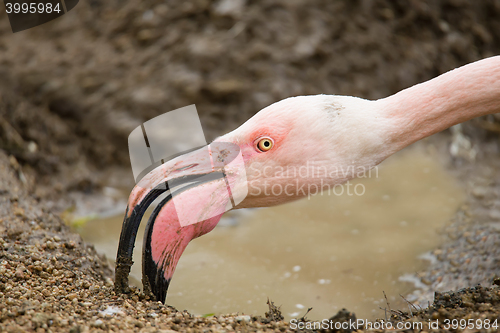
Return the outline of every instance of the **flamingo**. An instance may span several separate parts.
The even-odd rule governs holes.
[[[231,202],[233,208],[269,207],[305,197],[313,187],[323,189],[343,183],[354,177],[354,173],[337,171],[354,167],[369,170],[396,152],[417,141],[455,125],[480,116],[500,112],[500,56],[494,56],[455,69],[426,82],[411,87],[386,98],[373,101],[349,96],[325,95],[291,97],[273,104],[263,109],[238,128],[214,140],[209,153],[202,149],[177,157],[154,169],[137,184],[130,194],[122,228],[116,262],[115,289],[117,293],[128,292],[128,278],[136,233],[143,215],[150,204],[163,193],[168,194],[154,210],[146,226],[143,253],[143,278],[144,292],[158,301],[165,302],[167,290],[180,256],[190,241],[213,230]],[[227,158],[228,150],[220,148],[218,145],[232,145],[244,160],[244,170],[232,170],[230,165],[219,167],[213,163]],[[324,177],[304,176],[280,177],[276,170],[298,169],[310,165],[326,171]],[[236,203],[231,196],[243,191],[242,182],[249,192]],[[268,191],[270,187],[281,188],[283,191]],[[242,181],[242,172],[246,178]]]

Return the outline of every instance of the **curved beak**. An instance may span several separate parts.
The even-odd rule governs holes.
[[[210,145],[193,152],[178,157],[163,164],[146,175],[134,188],[130,195],[122,227],[115,268],[115,293],[125,293],[129,291],[128,278],[132,264],[132,255],[137,232],[143,216],[149,206],[162,195],[166,195],[154,210],[149,219],[144,236],[143,258],[143,275],[142,280],[145,294],[152,296],[158,301],[164,302],[169,284],[178,261],[189,241],[211,231],[217,224],[224,212],[231,209],[245,198],[247,193],[246,176],[242,156],[238,146],[230,143],[215,142]]]

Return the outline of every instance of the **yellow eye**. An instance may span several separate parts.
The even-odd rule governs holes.
[[[269,138],[263,138],[259,140],[257,144],[257,147],[260,151],[265,152],[269,151],[273,146],[273,141]]]

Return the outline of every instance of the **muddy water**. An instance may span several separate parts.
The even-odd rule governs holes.
[[[187,309],[196,314],[240,312],[258,314],[265,313],[267,296],[280,306],[287,319],[303,315],[308,307],[314,308],[307,317],[314,319],[328,318],[343,307],[355,312],[359,318],[383,317],[384,313],[378,306],[384,307],[383,290],[387,294],[392,308],[405,307],[399,295],[413,291],[414,286],[399,279],[402,275],[415,272],[425,267],[425,262],[417,257],[437,246],[441,240],[437,231],[449,220],[464,198],[463,191],[438,161],[437,156],[421,147],[414,147],[400,153],[383,163],[372,177],[353,182],[364,186],[364,195],[320,195],[278,207],[230,212],[226,214],[218,227],[211,233],[191,242],[180,261],[168,292],[167,303],[181,310]],[[91,221],[80,231],[85,240],[92,243],[111,260],[115,258],[122,218],[122,217]],[[132,283],[140,286],[140,255],[142,244],[142,233],[138,238],[132,271]]]

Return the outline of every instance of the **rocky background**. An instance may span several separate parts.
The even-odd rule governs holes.
[[[384,97],[461,65],[500,53],[500,0],[494,0],[397,0],[222,0],[218,1],[200,0],[183,1],[167,0],[90,0],[82,2],[68,14],[47,24],[15,34],[11,32],[6,13],[0,10],[0,147],[24,164],[31,166],[42,176],[49,175],[48,182],[54,182],[54,175],[71,165],[75,174],[62,181],[61,189],[87,189],[99,181],[84,170],[94,167],[99,170],[113,165],[128,166],[127,137],[131,130],[147,119],[185,105],[196,104],[209,140],[236,127],[262,108],[285,97],[308,94],[342,94],[374,99]]]

